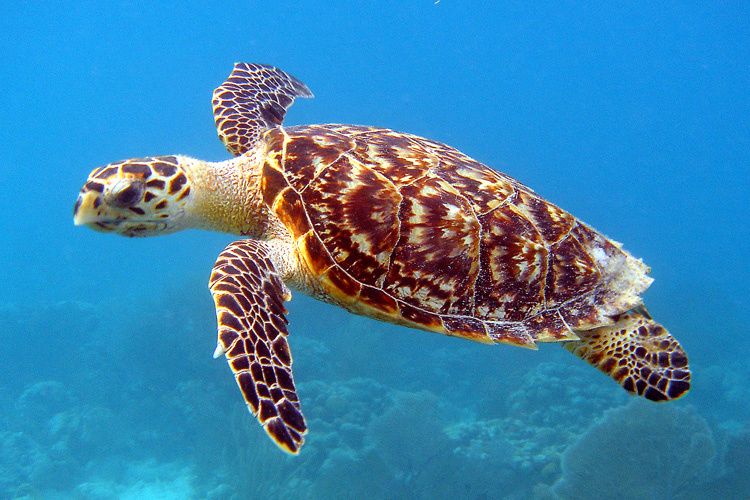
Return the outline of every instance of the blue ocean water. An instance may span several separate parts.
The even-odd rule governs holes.
[[[0,134],[3,192],[0,202],[0,257],[6,269],[0,296],[0,498],[745,498],[750,496],[750,343],[744,318],[748,311],[750,147],[750,13],[746,3],[472,2],[422,0],[409,2],[204,2],[7,2],[0,6]],[[214,131],[209,95],[239,60],[275,64],[307,82],[317,98],[295,104],[286,124],[339,122],[384,126],[441,140],[516,178],[619,242],[651,266],[655,282],[645,296],[652,314],[678,337],[690,355],[695,387],[677,403],[657,405],[631,399],[609,379],[552,344],[534,351],[479,344],[387,325],[351,315],[298,294],[289,306],[296,381],[311,433],[299,457],[281,454],[245,409],[225,362],[210,358],[216,342],[214,310],[206,285],[212,262],[233,236],[189,231],[165,237],[130,240],[73,227],[70,209],[90,169],[117,159],[175,152],[210,160],[229,158]]]

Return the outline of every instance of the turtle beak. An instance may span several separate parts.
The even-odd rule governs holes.
[[[78,226],[90,224],[97,222],[99,219],[97,208],[101,203],[101,194],[93,191],[85,191],[80,193],[73,209],[74,224]]]

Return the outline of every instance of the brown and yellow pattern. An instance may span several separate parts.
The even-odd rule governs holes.
[[[86,212],[88,217],[96,219],[91,227],[104,232],[117,231],[128,236],[140,236],[168,230],[168,220],[177,205],[182,205],[191,192],[191,187],[187,176],[177,156],[157,156],[131,159],[112,163],[91,172],[88,180],[81,190],[73,210],[74,219],[78,217],[79,212]]]
[[[574,329],[598,326],[611,321],[596,306],[619,292],[608,287],[622,262],[630,257],[559,208],[545,201],[526,187],[447,146],[418,137],[382,129],[337,125],[315,125],[268,131],[264,137],[268,150],[261,187],[266,202],[291,231],[304,261],[335,301],[354,311],[403,324],[487,342],[503,342],[532,347],[535,342],[577,339]],[[616,312],[635,306],[629,303]]]
[[[679,398],[689,389],[691,375],[686,354],[675,338],[661,325],[654,321],[642,306],[616,317],[614,324],[578,333],[580,340],[564,344],[567,349],[610,376],[623,386],[627,391],[644,397],[653,401],[665,401]]]
[[[274,441],[284,450],[296,454],[303,443],[307,428],[300,406],[292,375],[292,359],[287,340],[286,309],[283,304],[291,295],[275,271],[264,243],[253,240],[240,240],[232,243],[220,254],[213,269],[209,284],[215,303],[218,326],[218,353],[224,352],[248,407]]]
[[[232,72],[226,81],[214,91],[212,100],[215,122],[220,139],[231,153],[238,155],[245,153],[257,144],[262,133],[268,129],[281,125],[287,110],[293,104],[295,97],[313,97],[312,93],[305,84],[280,69],[266,65],[240,62],[235,64]]]

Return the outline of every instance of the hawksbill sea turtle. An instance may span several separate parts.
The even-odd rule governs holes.
[[[242,235],[219,254],[208,283],[217,309],[218,339],[214,357],[225,355],[248,407],[277,445],[287,452],[298,454],[307,430],[294,383],[284,302],[291,299],[290,287],[355,313],[384,321],[486,343],[505,343],[534,349],[537,342],[557,342],[612,377],[626,390],[654,401],[676,400],[688,391],[691,377],[685,352],[676,340],[647,313],[640,296],[652,282],[646,265],[599,232],[544,199],[528,187],[442,143],[382,128],[335,124],[281,127],[286,112],[297,97],[313,97],[307,85],[276,67],[238,62],[226,81],[213,92],[213,109],[219,136],[234,158],[214,163],[177,155],[129,159],[92,170],[74,205],[74,224],[132,237],[164,234],[187,228],[200,228]]]

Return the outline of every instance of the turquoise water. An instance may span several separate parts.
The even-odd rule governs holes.
[[[0,199],[1,256],[6,268],[0,295],[0,498],[741,498],[750,496],[750,398],[747,336],[750,160],[750,9],[743,3],[706,4],[492,3],[418,1],[408,2],[320,2],[189,5],[182,2],[16,2],[0,6],[0,92],[3,195]],[[535,351],[484,345],[386,325],[351,315],[298,294],[289,305],[296,380],[311,432],[299,457],[281,454],[245,409],[225,362],[210,358],[216,342],[213,306],[206,285],[212,262],[232,236],[189,231],[161,238],[130,240],[72,227],[71,208],[90,169],[128,156],[179,153],[214,161],[229,158],[213,128],[209,95],[239,59],[275,64],[304,80],[317,96],[294,105],[286,123],[342,122],[384,126],[441,140],[518,179],[620,242],[652,266],[655,282],[645,297],[651,312],[679,338],[690,355],[695,387],[685,399],[663,406],[633,400],[606,377],[552,344]]]

